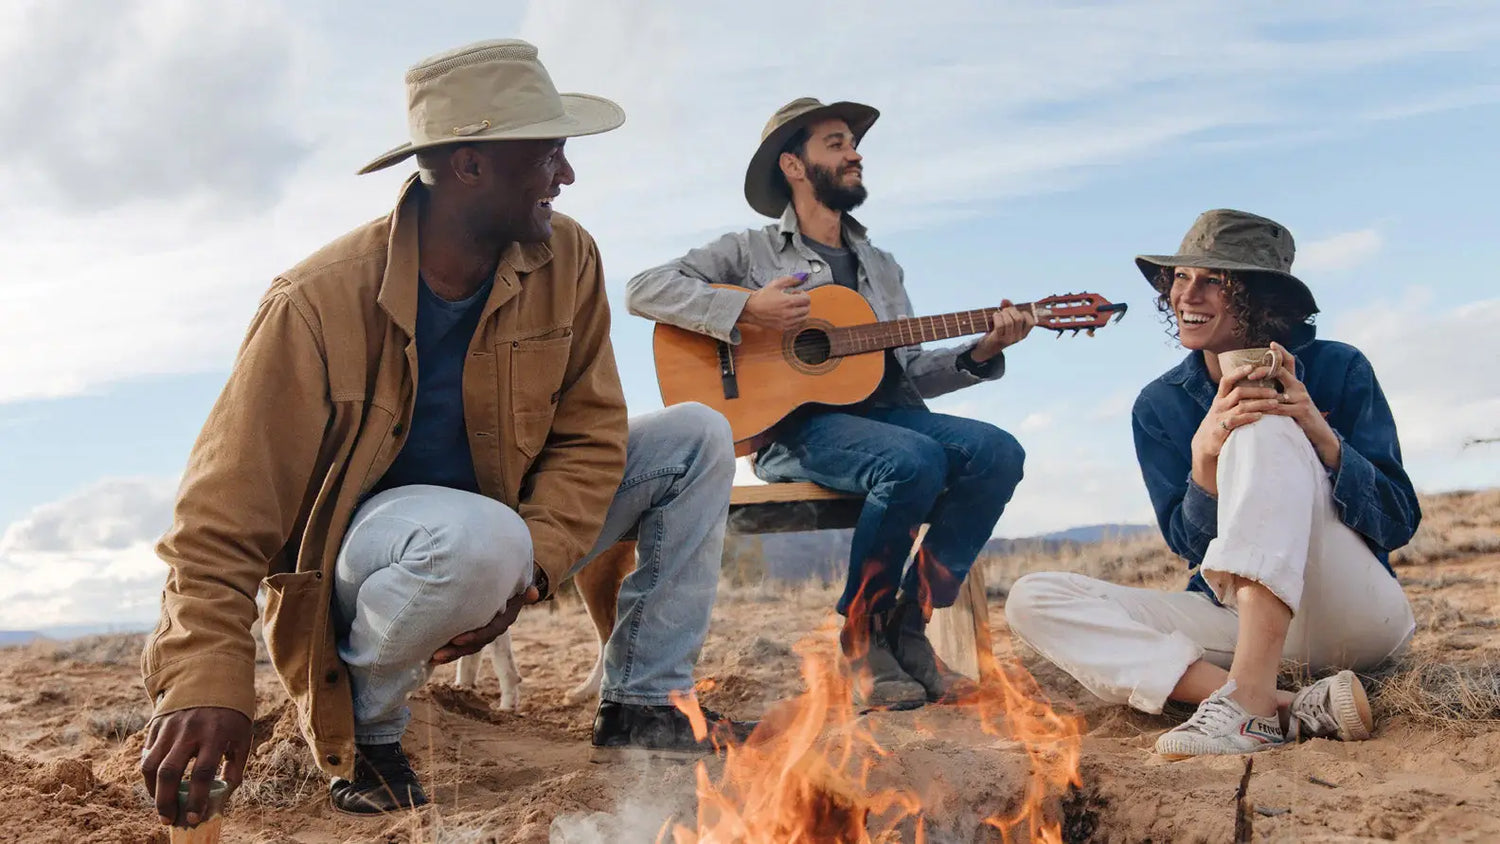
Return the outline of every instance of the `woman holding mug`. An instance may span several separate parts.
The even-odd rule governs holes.
[[[1198,706],[1190,720],[1160,736],[1156,752],[1171,758],[1253,752],[1314,735],[1353,741],[1370,737],[1373,723],[1364,690],[1352,670],[1367,670],[1405,651],[1416,623],[1389,561],[1389,552],[1409,542],[1421,518],[1417,498],[1402,465],[1395,422],[1368,360],[1352,345],[1317,339],[1310,319],[1318,310],[1310,289],[1290,272],[1295,246],[1290,232],[1272,220],[1231,209],[1200,214],[1175,255],[1136,258],[1188,357],[1140,391],[1132,419],[1138,461],[1164,537],[1172,550],[1189,563],[1191,576],[1186,592],[1129,588],[1075,574],[1037,573],[1018,579],[1007,600],[1007,618],[1016,635],[1101,698],[1158,714],[1168,699]],[[1276,689],[1282,659],[1307,665],[1314,674],[1335,673],[1294,693]]]

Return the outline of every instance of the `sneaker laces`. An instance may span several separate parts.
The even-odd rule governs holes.
[[[1332,679],[1324,679],[1304,688],[1297,693],[1290,708],[1290,724],[1298,734],[1294,738],[1300,738],[1301,731],[1304,726],[1310,736],[1337,730],[1338,722],[1333,710],[1331,697],[1333,684]]]
[[[1247,716],[1242,707],[1228,697],[1236,688],[1235,680],[1230,680],[1225,686],[1212,694],[1200,704],[1191,716],[1177,730],[1191,730],[1206,735],[1222,735],[1233,731],[1239,723]]]

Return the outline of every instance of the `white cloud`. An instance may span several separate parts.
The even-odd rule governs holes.
[[[1019,425],[1019,431],[1028,433],[1046,431],[1054,425],[1054,419],[1051,413],[1044,412],[1033,412],[1025,417]]]
[[[714,234],[755,221],[740,197],[743,167],[770,112],[793,96],[852,97],[879,104],[885,116],[866,144],[873,202],[866,219],[879,233],[935,225],[1013,197],[1080,184],[1104,168],[1171,154],[1184,143],[1256,124],[1268,138],[1318,127],[1330,114],[1305,115],[1288,102],[1302,89],[1350,71],[1440,52],[1477,52],[1496,39],[1497,12],[1484,4],[1430,11],[1393,2],[1378,14],[1365,5],[1271,10],[1249,3],[1233,14],[1184,0],[1061,7],[1048,3],[959,2],[918,7],[890,0],[860,7],[771,0],[750,16],[731,3],[602,4],[583,0],[550,0],[529,5],[519,33],[535,41],[560,88],[614,96],[630,115],[622,130],[570,146],[580,183],[565,191],[558,207],[584,220],[602,243],[613,284]],[[368,157],[400,140],[404,127],[400,73],[420,56],[379,33],[301,27],[329,19],[323,12],[289,18],[290,5],[144,0],[115,4],[29,0],[0,11],[0,112],[15,149],[0,165],[0,185],[35,184],[39,201],[1,208],[0,312],[19,315],[0,336],[0,402],[75,394],[133,376],[201,371],[226,367],[268,279],[341,232],[385,211],[400,171],[357,180],[351,172]],[[1284,34],[1299,25],[1351,29],[1349,36],[1317,43]],[[67,304],[67,343],[49,318]],[[1381,103],[1360,102],[1347,109],[1356,123]],[[1161,20],[1171,20],[1175,39],[1160,38]]]
[[[7,190],[25,192],[34,204],[56,202],[85,212],[123,202],[209,195],[217,208],[256,208],[277,194],[308,147],[296,123],[297,39],[279,3],[239,3],[228,0],[127,0],[102,4],[85,0],[30,0],[10,5],[0,19],[0,74],[0,138],[7,152],[0,173]]]
[[[1324,336],[1355,344],[1371,362],[1396,419],[1408,470],[1418,487],[1428,489],[1493,485],[1500,474],[1500,455],[1492,449],[1474,449],[1464,455],[1463,446],[1467,439],[1500,436],[1500,345],[1500,334],[1492,328],[1500,319],[1500,298],[1453,306],[1425,288],[1411,288],[1400,300],[1374,302],[1368,308],[1342,316]]]
[[[1341,233],[1298,246],[1293,272],[1311,278],[1320,274],[1346,272],[1366,263],[1380,252],[1383,242],[1378,232],[1372,228]]]
[[[170,479],[140,478],[108,478],[64,499],[41,506],[5,528],[0,540],[0,628],[34,628],[77,623],[144,623],[154,617],[167,568],[154,553],[154,543],[169,525],[176,484]]]

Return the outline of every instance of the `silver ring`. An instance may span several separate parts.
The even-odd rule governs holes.
[[[1292,398],[1289,394],[1283,393],[1278,396],[1277,401],[1281,404],[1290,404],[1294,402]]]
[[[1221,418],[1220,423],[1220,427],[1226,432],[1230,431],[1230,427],[1227,422],[1227,420]]]

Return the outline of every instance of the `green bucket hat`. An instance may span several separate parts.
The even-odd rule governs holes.
[[[849,126],[857,143],[879,117],[878,110],[863,104],[843,101],[825,105],[815,98],[803,97],[782,106],[770,119],[763,130],[760,143],[747,169],[744,190],[746,198],[753,209],[767,217],[780,218],[790,200],[779,176],[779,159],[784,147],[797,131],[821,120],[842,118]]]
[[[1310,313],[1318,313],[1316,302],[1308,286],[1290,272],[1295,253],[1294,239],[1287,228],[1268,218],[1233,209],[1215,209],[1203,213],[1195,221],[1185,236],[1176,255],[1140,255],[1135,258],[1136,264],[1148,281],[1153,283],[1162,267],[1186,267],[1256,273],[1263,278],[1279,280]]]

